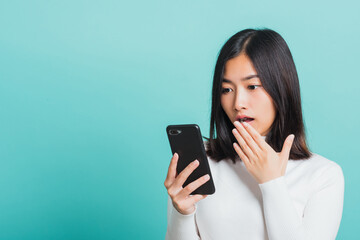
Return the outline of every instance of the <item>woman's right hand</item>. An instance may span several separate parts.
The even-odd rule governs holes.
[[[195,210],[195,203],[207,197],[209,195],[202,195],[198,194],[190,196],[190,192],[191,193],[210,179],[209,175],[207,174],[203,176],[192,182],[183,188],[182,186],[191,173],[198,167],[200,161],[195,160],[186,167],[182,172],[177,175],[176,172],[177,162],[179,157],[177,153],[175,153],[172,158],[169,167],[167,175],[164,184],[170,197],[172,200],[173,205],[180,214],[187,215],[193,213]]]

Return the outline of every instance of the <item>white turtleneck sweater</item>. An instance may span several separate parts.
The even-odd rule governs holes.
[[[285,175],[259,185],[248,172],[243,162],[237,161],[234,165],[229,158],[218,162],[208,157],[216,192],[196,204],[196,210],[192,214],[186,215],[181,214],[174,208],[170,197],[168,197],[168,210],[167,214],[168,222],[165,240],[234,240],[331,240],[336,238],[342,216],[344,193],[344,178],[342,170],[338,164],[314,153],[308,160],[289,160]]]

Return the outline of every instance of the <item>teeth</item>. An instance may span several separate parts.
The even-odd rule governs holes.
[[[251,118],[242,118],[244,119],[239,119],[240,122],[243,122],[250,119]]]

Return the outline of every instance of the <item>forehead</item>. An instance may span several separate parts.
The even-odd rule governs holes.
[[[224,78],[231,80],[238,80],[249,76],[250,75],[256,75],[257,73],[250,59],[245,54],[241,54],[238,56],[228,60],[225,64],[224,69]]]

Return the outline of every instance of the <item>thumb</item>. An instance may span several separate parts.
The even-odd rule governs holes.
[[[287,138],[286,138],[281,152],[280,153],[280,157],[281,159],[285,159],[288,160],[290,153],[291,148],[295,137],[294,134],[289,135]]]

